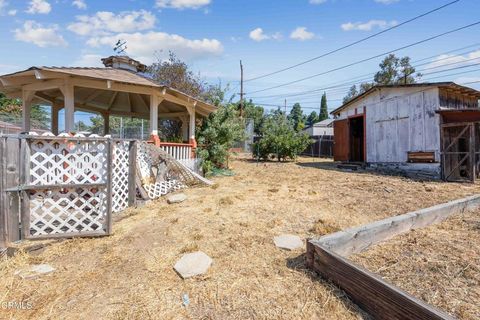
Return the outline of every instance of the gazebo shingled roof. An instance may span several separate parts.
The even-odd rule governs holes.
[[[22,98],[24,105],[24,130],[29,132],[29,110],[31,103],[46,102],[52,105],[52,130],[58,129],[58,110],[65,107],[65,131],[73,131],[73,110],[81,110],[99,113],[103,115],[108,127],[108,116],[113,115],[128,116],[142,118],[149,118],[151,123],[151,135],[158,137],[158,118],[181,119],[183,125],[190,118],[189,140],[194,139],[195,114],[205,117],[216,109],[216,107],[174,89],[161,85],[141,74],[132,71],[132,62],[122,67],[122,63],[129,61],[139,62],[127,57],[108,57],[106,65],[116,65],[116,67],[94,68],[59,67],[34,67],[14,73],[0,76],[0,90],[11,97]]]

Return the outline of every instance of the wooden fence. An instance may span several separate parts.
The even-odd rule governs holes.
[[[136,204],[137,193],[145,200],[154,199],[184,187],[194,180],[204,181],[197,171],[200,160],[192,157],[192,149],[191,145],[169,144],[159,148],[140,141],[115,139],[93,135],[86,137],[82,135],[73,136],[65,134],[55,136],[49,132],[41,135],[16,135],[0,136],[0,157],[2,161],[0,165],[0,249],[8,244],[21,239],[43,239],[48,238],[110,235],[112,226],[112,215]]]
[[[333,136],[314,136],[310,137],[315,141],[303,152],[302,151],[302,155],[306,156],[317,157],[333,157]]]
[[[135,141],[121,141],[103,137],[63,136],[44,135],[40,136],[24,135],[0,137],[0,155],[2,159],[2,166],[0,170],[0,247],[21,239],[38,239],[62,237],[91,236],[110,235],[112,213],[120,212],[136,202],[136,189],[134,176],[136,168]]]

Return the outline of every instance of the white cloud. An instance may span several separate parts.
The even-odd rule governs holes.
[[[26,21],[24,24],[22,29],[17,29],[14,31],[16,40],[34,44],[40,47],[57,46],[67,46],[67,42],[65,40],[58,32],[58,25],[53,25],[49,27],[44,27],[40,24],[33,21]]]
[[[17,10],[13,9],[7,10],[7,8],[9,4],[6,0],[0,0],[0,16],[7,14],[7,15],[11,16],[15,16],[17,12]]]
[[[259,27],[253,30],[249,33],[249,37],[253,40],[259,42],[270,39],[277,40],[279,40],[283,38],[282,34],[279,32],[277,32],[273,34],[265,34],[263,29]]]
[[[249,37],[253,40],[258,42],[269,39],[270,37],[264,33],[263,29],[261,28],[256,28],[249,33]]]
[[[87,9],[87,6],[84,0],[74,0],[73,2],[72,0],[72,5],[78,8],[79,9],[83,9],[83,10]]]
[[[196,9],[209,5],[211,2],[211,0],[156,0],[156,7],[163,8],[183,9]]]
[[[312,32],[307,31],[307,28],[305,27],[298,27],[290,33],[290,38],[293,39],[301,41],[305,41],[314,38],[315,34]]]
[[[394,20],[390,21],[382,20],[371,20],[367,22],[356,22],[354,23],[350,22],[342,24],[341,27],[344,31],[350,31],[354,30],[365,31],[370,31],[375,28],[384,29],[391,27],[392,27],[398,24],[398,22]]]
[[[96,54],[92,54],[90,53],[88,54],[84,54],[77,59],[72,63],[72,66],[79,67],[103,67],[101,60],[104,56]]]
[[[316,4],[314,5],[318,4],[322,4],[328,1],[326,0],[309,0],[310,5],[311,4]]]
[[[394,3],[401,1],[399,0],[375,0],[375,2],[383,4],[388,4],[386,5]]]
[[[465,55],[440,55],[437,57],[429,64],[424,68],[428,69],[430,68],[434,68],[437,70],[426,71],[426,73],[430,72],[437,71],[444,69],[448,69],[465,65],[471,64],[480,63],[480,50],[478,50]],[[445,66],[445,68],[441,67]]]
[[[32,0],[29,2],[29,6],[27,10],[27,13],[34,14],[47,14],[51,11],[51,7],[50,3],[45,0]]]
[[[111,48],[114,43],[120,39],[127,41],[127,53],[134,58],[139,60],[144,63],[149,64],[156,61],[155,57],[168,58],[169,51],[173,52],[180,58],[189,61],[220,55],[223,51],[223,46],[221,42],[215,39],[199,39],[193,40],[185,38],[179,35],[152,31],[145,33],[122,33],[114,35],[94,37],[88,40],[87,44],[92,47],[106,46]]]
[[[151,29],[154,27],[157,18],[150,12],[143,10],[138,11],[127,11],[116,14],[109,12],[98,12],[92,16],[83,15],[75,17],[77,21],[68,26],[68,30],[80,35],[106,35],[113,32],[117,33],[122,32],[132,32]]]

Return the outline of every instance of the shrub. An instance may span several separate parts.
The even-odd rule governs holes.
[[[267,116],[261,131],[262,137],[259,141],[254,144],[254,155],[262,160],[275,159],[275,158],[279,161],[284,161],[291,158],[293,160],[313,142],[311,140],[306,133],[300,133],[295,131],[291,123],[287,120],[283,114],[277,112]]]
[[[205,173],[209,173],[214,168],[224,168],[228,167],[229,151],[234,145],[235,141],[243,140],[245,134],[244,121],[239,118],[238,111],[234,105],[221,106],[204,121],[197,135],[199,146],[198,154],[203,158],[203,168]]]

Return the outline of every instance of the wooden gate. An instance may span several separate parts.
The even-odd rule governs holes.
[[[442,148],[441,152],[442,160],[442,178],[446,181],[457,182],[468,181],[475,182],[475,179],[478,178],[480,161],[479,134],[479,124],[472,122],[466,122],[462,123],[449,123],[441,125],[441,142]]]
[[[1,137],[0,150],[2,161],[1,175],[2,180],[1,187],[2,204],[0,208],[0,230],[0,244],[23,239],[38,239],[64,237],[93,236],[101,236],[110,234],[111,230],[112,213],[119,212],[134,204],[136,194],[135,179],[130,176],[136,172],[135,141],[121,141],[95,136],[91,137],[65,135],[55,136],[51,135],[33,136],[21,136]],[[20,226],[21,235],[18,231]]]
[[[333,152],[335,161],[349,161],[349,152],[350,142],[349,135],[350,137],[349,130],[349,123],[348,118],[344,120],[338,120],[334,121],[334,143]]]

